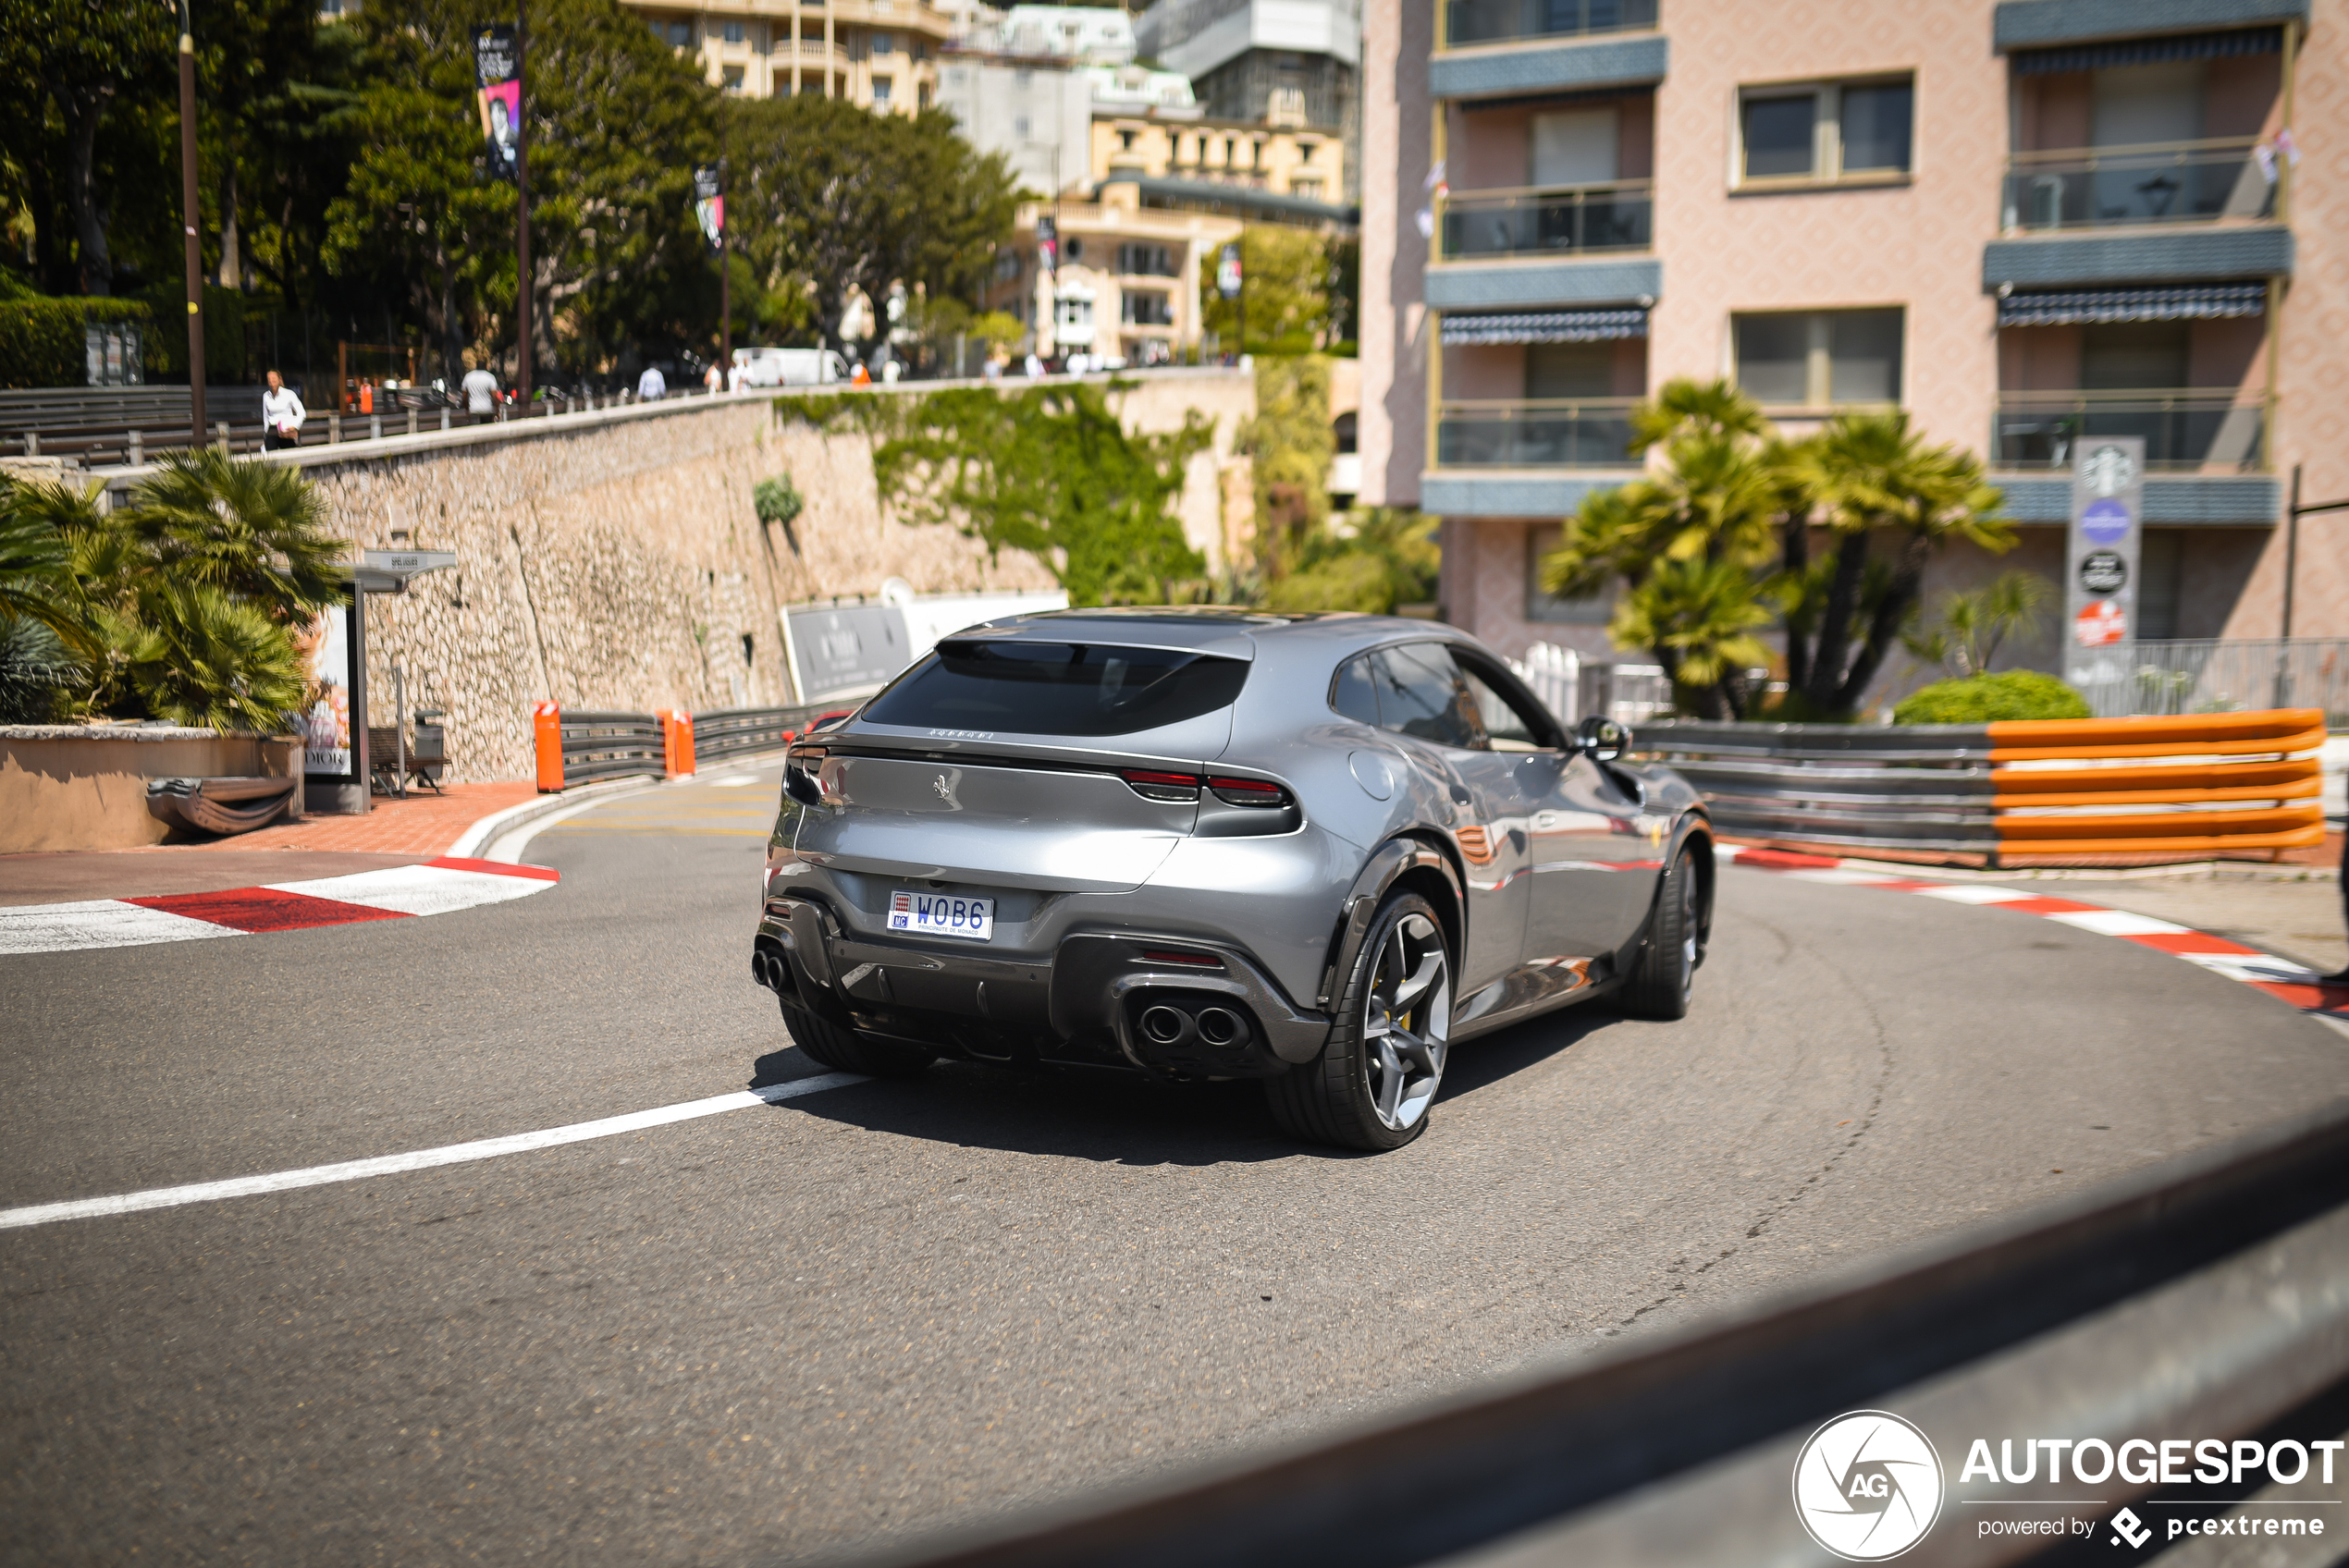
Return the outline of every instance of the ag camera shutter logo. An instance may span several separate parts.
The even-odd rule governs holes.
[[[1808,1534],[1825,1550],[1850,1562],[1879,1562],[1900,1555],[1923,1538],[1935,1522],[1944,1500],[1945,1477],[1936,1451],[1922,1430],[1901,1417],[1881,1411],[1859,1411],[1835,1418],[1815,1431],[1802,1448],[1794,1467],[1792,1493],[1796,1511]]]

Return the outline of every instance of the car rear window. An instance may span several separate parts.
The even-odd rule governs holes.
[[[865,720],[892,726],[1084,737],[1120,735],[1158,729],[1227,707],[1236,698],[1248,674],[1248,662],[1175,649],[1016,641],[949,641],[940,643],[935,660],[924,663],[884,692],[864,712]]]

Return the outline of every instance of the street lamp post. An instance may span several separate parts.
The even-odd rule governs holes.
[[[201,248],[196,121],[196,77],[189,0],[180,0],[178,52],[180,134],[183,183],[183,217],[191,423],[191,443],[200,448],[204,443],[207,421]]]
[[[517,112],[515,116],[517,202],[517,304],[518,350],[517,390],[522,415],[528,416],[532,393],[534,348],[532,318],[533,293],[528,209],[529,200],[527,167],[528,132],[528,103],[526,75],[527,38],[526,0],[516,0],[515,74]]]

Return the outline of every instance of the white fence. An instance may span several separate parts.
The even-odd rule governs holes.
[[[1661,667],[1654,665],[1586,661],[1574,650],[1542,642],[1529,646],[1524,660],[1509,660],[1512,668],[1569,729],[1586,716],[1603,715],[1632,727],[1673,713],[1673,690]]]

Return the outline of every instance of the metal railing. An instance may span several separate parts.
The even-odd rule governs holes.
[[[1440,407],[1437,424],[1437,468],[1508,467],[1636,467],[1628,450],[1631,436],[1630,412],[1634,398],[1575,400],[1553,399],[1447,401]]]
[[[1642,180],[1569,187],[1454,192],[1446,198],[1443,211],[1441,256],[1449,259],[1649,249],[1653,241],[1653,184]]]
[[[2349,639],[2245,640],[2143,641],[2129,647],[2125,660],[2115,659],[2109,677],[2079,685],[2097,716],[2212,714],[2289,706],[2320,709],[2329,728],[2349,728]]]
[[[2066,469],[2076,443],[2083,439],[2132,435],[2144,437],[2147,468],[2171,472],[2210,470],[2232,472],[2260,472],[2266,468],[2264,401],[2230,388],[2152,388],[2123,391],[2083,390],[2001,393],[1995,410],[1992,451],[1994,468]]]
[[[782,749],[800,731],[830,707],[819,705],[740,708],[694,714],[692,720],[693,745],[696,763]]]
[[[2225,139],[2022,153],[2010,157],[2002,202],[2002,227],[2010,231],[2196,222],[2253,221],[2273,218],[2276,188],[2255,155],[2256,138]]]
[[[1696,786],[1722,834],[1762,844],[1996,866],[2059,858],[2186,862],[2230,856],[2267,857],[2322,841],[2321,766],[2315,753],[2324,741],[2323,715],[2311,708],[1944,727],[1669,722],[1638,731],[1639,749],[1666,762]]]
[[[2281,1429],[2296,1443],[2339,1434],[2336,1400],[2349,1376],[2349,1303],[2339,1263],[2349,1238],[2349,1108],[2336,1102],[2306,1119],[2147,1168],[2063,1201],[1803,1282],[1683,1328],[1384,1415],[1313,1439],[867,1554],[861,1568],[1289,1568],[1331,1562],[1388,1568],[1428,1563],[1669,1565],[1831,1562],[1799,1518],[1789,1486],[1805,1439],[1821,1423],[1857,1410],[1890,1410],[1931,1436],[1952,1476],[1970,1439],[2057,1432],[2114,1451],[2134,1439],[2227,1439]],[[1979,1509],[1956,1505],[1954,1487],[1937,1521],[1900,1561],[1918,1568],[2077,1560],[2063,1537],[1981,1530]],[[2146,1499],[2165,1484],[2152,1466],[2099,1480],[2096,1517]],[[1967,1483],[1969,1501],[2022,1505],[2040,1489],[1993,1478]],[[2195,1506],[2241,1521],[2264,1511],[2236,1503],[2244,1488],[2205,1488]]]
[[[1657,0],[1446,0],[1444,47],[1541,38],[1653,29],[1657,25]]]
[[[635,776],[662,777],[666,771],[666,740],[659,717],[650,713],[597,712],[564,710],[560,716],[562,778],[565,787],[609,778]]]

